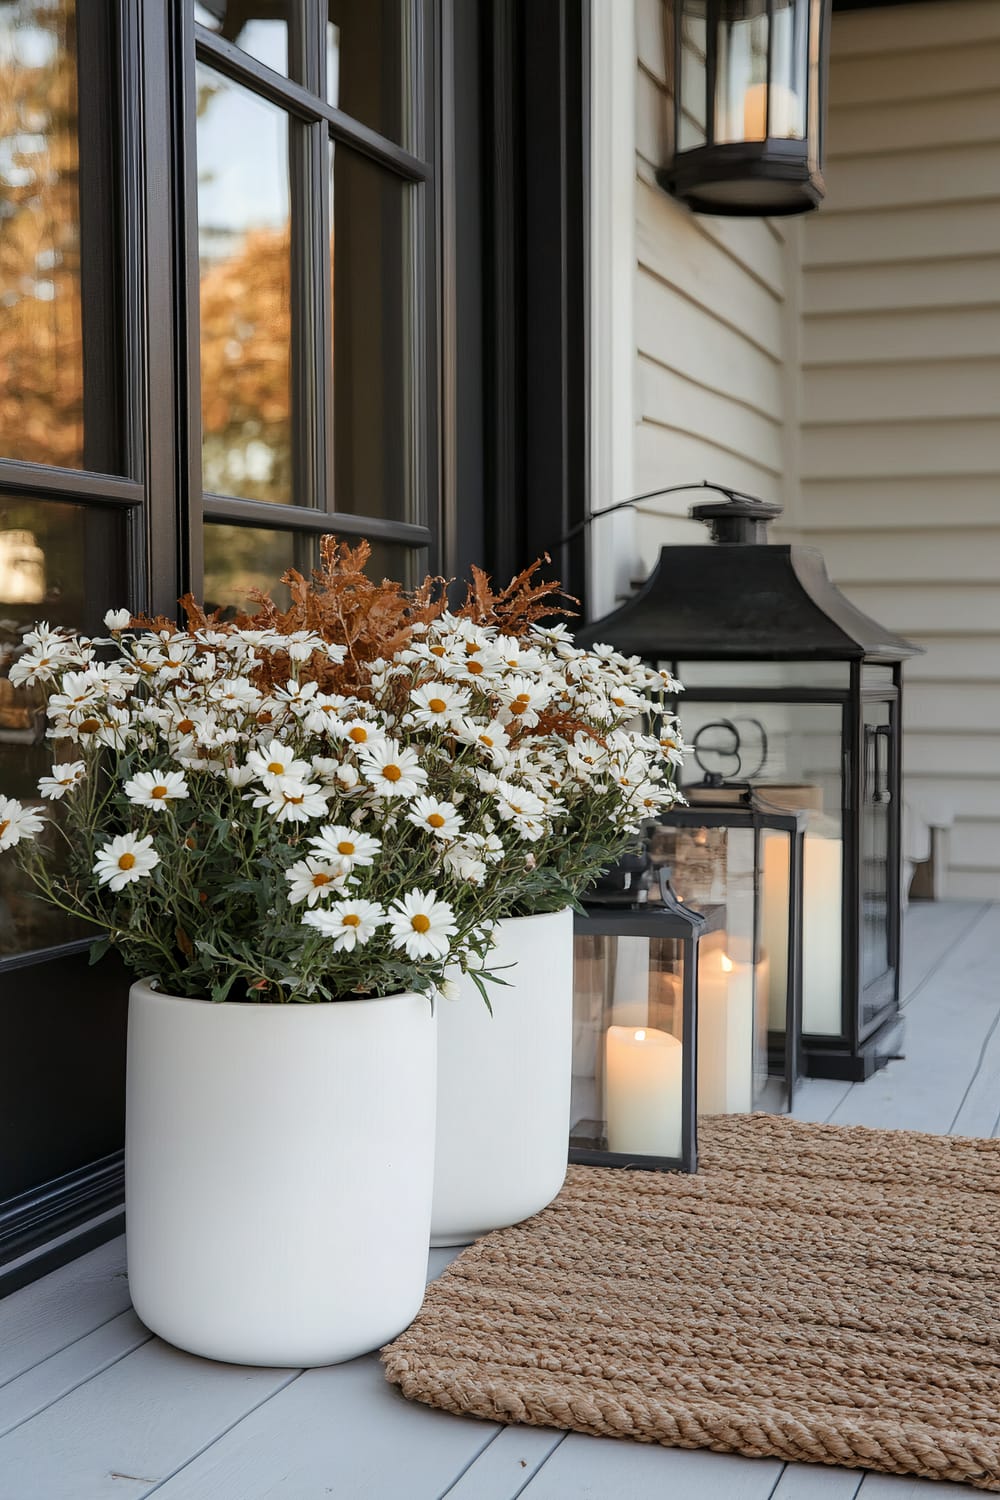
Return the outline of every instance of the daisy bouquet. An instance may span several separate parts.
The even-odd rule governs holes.
[[[330,541],[314,582],[289,575],[294,604],[284,613],[262,598],[258,614],[222,624],[186,600],[187,627],[109,612],[105,639],[38,625],[9,673],[11,682],[43,693],[54,762],[31,805],[0,795],[0,851],[13,846],[41,898],[100,929],[94,956],[114,943],[131,969],[169,992],[215,1000],[310,1001],[446,988],[446,971],[468,971],[484,990],[493,927],[502,916],[564,906],[619,854],[640,821],[676,798],[671,772],[681,749],[661,700],[676,685],[610,650],[579,651],[564,626],[542,626],[552,590],[523,575],[497,596],[478,574],[463,609],[450,613],[429,582],[415,592],[364,578],[365,549],[339,549]]]

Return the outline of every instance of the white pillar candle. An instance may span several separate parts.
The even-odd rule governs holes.
[[[824,1035],[838,1035],[842,1027],[842,840],[806,833],[804,857],[802,1026],[804,1031]]]
[[[710,948],[702,953],[699,964],[698,997],[698,1114],[749,1112],[753,1106],[754,1067],[753,1000],[753,974],[751,965],[734,962],[725,952]]]
[[[768,89],[767,83],[760,83],[749,86],[744,97],[743,139],[749,141],[764,140],[766,135],[779,139],[801,138],[803,132],[800,97],[786,86],[775,82],[770,87],[771,115],[769,131],[766,114]]]
[[[610,1026],[606,1038],[606,1095],[608,1150],[615,1152],[676,1158],[682,1154],[682,1042],[672,1034],[653,1029]]]

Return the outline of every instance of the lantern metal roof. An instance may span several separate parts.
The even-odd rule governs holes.
[[[727,501],[694,506],[689,514],[712,525],[715,545],[663,546],[655,568],[638,594],[610,614],[575,631],[576,643],[584,645],[607,641],[620,651],[649,659],[696,660],[862,660],[889,664],[920,653],[922,649],[876,622],[853,605],[829,578],[821,552],[806,546],[766,543],[766,524],[781,512],[781,507],[733,492]]]

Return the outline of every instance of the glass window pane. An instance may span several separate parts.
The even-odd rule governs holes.
[[[284,607],[289,601],[287,589],[280,585],[279,579],[292,566],[307,574],[318,560],[318,538],[309,534],[208,522],[205,527],[204,600],[208,609],[220,607],[233,611],[254,608],[247,596],[250,589],[263,589]],[[374,541],[366,572],[377,583],[384,577],[411,586],[420,581],[426,571],[425,551],[398,544]]]
[[[126,603],[121,519],[115,512],[75,505],[0,496],[0,790],[38,806],[37,777],[46,773],[54,758],[73,760],[72,747],[57,750],[45,738],[44,695],[38,688],[12,687],[8,673],[21,651],[24,632],[39,620],[98,632],[106,609]],[[89,934],[88,930],[30,896],[9,851],[0,855],[0,957],[30,951]],[[48,833],[54,859],[58,857],[60,838]]]
[[[1,457],[67,467],[122,473],[116,347],[120,319],[114,249],[113,169],[105,71],[110,43],[101,6],[79,38],[74,0],[5,0],[0,6],[0,453]],[[80,97],[77,74],[86,76],[90,85]],[[91,245],[91,254],[81,255],[82,243]]]
[[[328,102],[383,135],[411,149],[415,149],[410,126],[412,111],[410,80],[415,61],[413,8],[410,0],[329,0],[326,51],[326,90]]]
[[[249,4],[242,0],[194,0],[194,19],[271,69],[288,77],[288,0],[254,0]]]
[[[291,502],[291,401],[290,212],[287,117],[278,109],[208,68],[198,67],[198,130],[197,134],[203,446],[203,482],[206,491],[277,502]]]
[[[346,147],[330,145],[334,403],[334,491],[332,509],[351,514],[405,520],[416,519],[414,499],[414,382],[412,206],[414,189]]]

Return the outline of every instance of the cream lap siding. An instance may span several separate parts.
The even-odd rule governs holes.
[[[786,230],[779,222],[715,219],[691,214],[655,185],[655,171],[667,158],[669,96],[665,63],[663,0],[636,0],[637,61],[636,108],[635,406],[634,486],[636,493],[689,480],[710,479],[784,504],[788,498],[789,434],[795,423],[795,383],[788,368],[795,338],[788,293],[798,248],[786,244]],[[697,496],[688,494],[647,502],[637,513],[636,542],[644,574],[653,564],[662,544],[708,540],[704,529],[683,518]]]
[[[800,434],[801,534],[824,552],[832,575],[859,606],[927,649],[906,671],[904,768],[906,798],[928,821],[952,823],[943,895],[1000,899],[1000,6],[993,0],[940,0],[927,4],[837,14],[833,22],[826,204],[802,224]]]

